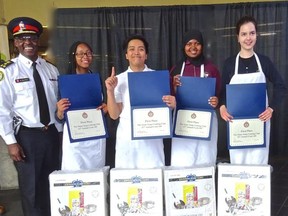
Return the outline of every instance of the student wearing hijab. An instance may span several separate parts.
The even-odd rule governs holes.
[[[196,29],[186,32],[183,38],[182,48],[183,52],[183,57],[180,62],[173,67],[171,71],[171,80],[174,92],[176,93],[178,86],[181,86],[181,76],[199,77],[204,78],[208,77],[212,78],[216,78],[216,95],[218,95],[220,91],[220,77],[218,69],[205,57],[203,52],[204,44],[202,33]],[[218,122],[216,113],[213,112],[211,132],[211,140],[205,140],[185,138],[172,138],[171,147],[171,166],[179,166],[212,165],[216,165],[218,130]],[[216,108],[218,104],[218,97],[213,95],[207,102],[214,108]]]
[[[224,62],[222,77],[222,89],[220,99],[220,115],[224,121],[233,121],[233,116],[227,111],[226,104],[226,84],[265,83],[267,79],[272,83],[273,91],[273,97],[269,99],[269,104],[268,102],[268,98],[266,98],[266,109],[259,115],[259,119],[265,122],[266,126],[266,138],[265,136],[266,147],[260,148],[252,148],[232,149],[229,151],[230,155],[230,162],[233,164],[268,164],[270,137],[270,120],[273,114],[274,110],[278,107],[285,96],[287,89],[282,78],[274,65],[268,57],[255,52],[254,51],[254,46],[256,45],[257,35],[257,22],[252,16],[244,16],[237,22],[236,27],[237,40],[240,45],[240,50],[238,54],[230,57]]]
[[[71,143],[69,137],[67,125],[65,122],[63,132],[62,155],[62,161],[61,170],[83,170],[99,168],[105,165],[106,138],[97,139],[75,142]],[[79,41],[73,43],[69,51],[69,57],[68,74],[83,74],[92,73],[90,66],[92,63],[93,57],[93,53],[90,45],[85,42]],[[68,109],[71,104],[68,98],[63,98],[58,101],[57,106],[57,117],[59,121],[64,121],[64,112]],[[107,113],[107,107],[105,103],[102,103],[102,105],[96,109],[103,109],[104,113]]]

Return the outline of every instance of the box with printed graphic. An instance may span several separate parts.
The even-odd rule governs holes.
[[[139,216],[143,215],[148,216],[163,216],[163,186],[162,169],[119,169],[115,168],[110,171],[110,215],[117,216],[130,216],[135,215]]]
[[[89,216],[108,215],[107,210],[106,196],[107,194],[107,174],[110,168],[106,167],[98,170],[80,171],[54,171],[49,175],[50,187],[51,215],[52,216]]]
[[[218,216],[235,216],[239,215],[244,216],[270,216],[271,188],[270,184],[271,182],[271,167],[268,165],[261,165],[255,166],[241,165],[219,164],[218,167]]]
[[[177,168],[169,167],[164,170],[164,176],[165,198],[165,208],[167,216],[188,216],[192,215],[203,216],[216,216],[216,210],[215,187],[215,167],[206,167],[184,168]]]

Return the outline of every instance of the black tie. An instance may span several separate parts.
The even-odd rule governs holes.
[[[46,126],[48,126],[48,125],[50,121],[50,117],[48,105],[46,96],[42,81],[37,69],[36,68],[36,62],[33,62],[32,67],[33,65],[33,75],[36,87],[39,104],[40,116],[40,122]]]

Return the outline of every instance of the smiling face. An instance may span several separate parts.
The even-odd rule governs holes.
[[[147,58],[147,55],[145,47],[143,41],[142,41],[138,39],[134,39],[130,41],[129,42],[127,48],[126,54],[126,58],[129,62],[129,66],[131,67],[133,71],[136,70],[142,69],[143,70],[145,66],[145,62]]]
[[[23,34],[16,36],[14,39],[14,45],[18,50],[21,54],[32,61],[33,61],[37,60],[38,56],[38,47],[39,39],[37,35],[35,34]]]
[[[76,72],[79,73],[88,72],[90,66],[92,62],[93,55],[92,51],[87,45],[83,44],[79,44],[76,49],[75,55],[76,65]]]
[[[195,58],[201,55],[202,51],[202,47],[201,43],[199,43],[196,39],[192,39],[188,41],[185,46],[184,49],[186,55],[191,58]]]
[[[255,26],[252,22],[248,22],[241,25],[239,32],[238,36],[237,34],[238,41],[241,47],[241,50],[244,51],[253,51],[253,47],[255,46],[257,38],[256,30]]]

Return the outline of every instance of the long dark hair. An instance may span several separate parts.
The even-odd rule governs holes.
[[[92,49],[91,47],[88,43],[81,41],[78,41],[74,42],[71,46],[69,50],[68,57],[68,63],[67,74],[76,74],[76,63],[75,56],[77,48],[80,44],[83,44],[87,46],[90,50],[92,53]]]

